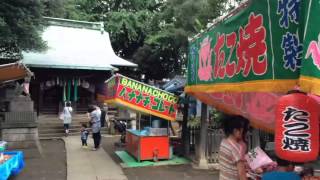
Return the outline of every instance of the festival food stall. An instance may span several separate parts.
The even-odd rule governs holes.
[[[100,95],[100,99],[107,103],[111,103],[131,109],[141,113],[148,114],[170,121],[174,121],[176,118],[178,97],[173,94],[167,92],[152,86],[148,85],[118,74],[117,74],[106,81],[105,89],[103,90],[104,94]],[[170,159],[170,153],[169,138],[167,128],[149,127],[148,128],[135,130],[131,129],[127,130],[126,137],[126,151],[135,157],[139,161],[144,160]]]
[[[320,82],[320,26],[314,26],[318,23],[316,14],[320,9],[320,4],[316,1],[249,0],[243,3],[236,9],[226,16],[216,19],[211,27],[204,32],[195,36],[189,43],[187,85],[184,91],[203,102],[227,113],[241,115],[249,119],[252,126],[275,134],[276,154],[283,159],[295,162],[303,162],[315,160],[319,155],[319,121],[317,117],[319,108]],[[299,90],[305,93],[295,93],[286,95],[289,90]]]

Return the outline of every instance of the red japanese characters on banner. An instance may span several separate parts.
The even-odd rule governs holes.
[[[295,94],[286,95],[280,98],[277,105],[276,113],[275,146],[275,150],[277,155],[281,158],[289,161],[296,162],[307,162],[312,161],[317,159],[319,151],[319,104],[312,98],[304,94],[300,93],[293,93]]]
[[[265,40],[266,34],[266,30],[263,24],[263,15],[257,15],[251,14],[249,18],[249,22],[243,30],[242,26],[239,31],[239,37],[240,37],[237,49],[237,56],[239,60],[238,68],[236,69],[238,74],[242,68],[243,70],[243,75],[246,77],[249,73],[251,68],[255,74],[260,75],[265,73],[267,70],[267,60],[266,56],[267,48]]]
[[[208,81],[213,78],[216,79],[224,79],[227,75],[228,79],[233,77],[241,72],[244,77],[247,77],[251,71],[256,75],[261,75],[267,72],[268,63],[266,53],[267,52],[266,37],[266,30],[263,24],[263,16],[260,14],[256,16],[253,12],[248,19],[248,24],[244,28],[242,27],[239,28],[239,40],[237,43],[237,36],[236,31],[226,35],[218,33],[216,42],[212,50],[211,45],[212,39],[208,37],[204,38],[201,44],[199,51],[199,63],[198,76],[200,80]],[[213,70],[213,77],[212,74],[212,65],[211,67],[213,57],[215,58]],[[232,59],[232,55],[235,53],[238,60]],[[226,52],[222,49],[226,46],[228,50],[226,58]],[[212,51],[213,51],[214,56],[212,56]]]

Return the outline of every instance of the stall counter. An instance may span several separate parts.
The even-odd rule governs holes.
[[[169,159],[170,157],[169,137],[167,135],[159,136],[151,136],[147,135],[144,131],[134,130],[127,130],[126,137],[126,151],[133,156],[139,161],[146,160],[152,160]]]

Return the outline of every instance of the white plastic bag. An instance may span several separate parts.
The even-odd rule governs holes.
[[[62,120],[64,120],[64,113],[61,112],[59,115],[59,119]]]
[[[249,166],[252,170],[256,170],[256,169],[270,164],[274,162],[270,159],[270,158],[260,147],[256,147],[248,152],[245,156],[245,160],[247,161]]]

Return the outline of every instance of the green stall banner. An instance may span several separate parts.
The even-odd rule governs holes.
[[[305,92],[309,92],[313,94],[320,95],[320,27],[319,22],[320,2],[315,0],[308,0],[303,2],[303,11],[302,9],[303,15],[301,25],[303,27],[302,31],[301,29],[304,48],[303,58],[300,79],[300,86]]]
[[[301,37],[299,21],[299,13],[301,9],[300,3],[297,4],[291,3],[297,6],[288,8],[289,4],[282,4],[287,1],[267,0],[251,0],[239,7],[241,11],[222,21],[193,39],[189,44],[188,77],[186,92],[190,93],[197,92],[285,92],[291,89],[297,84],[300,72],[303,48]],[[297,16],[293,15],[289,15],[288,10],[293,11]]]
[[[316,95],[320,95],[320,28],[319,23],[320,1],[312,0],[250,0],[245,2],[227,16],[217,20],[215,24],[204,32],[196,36],[189,42],[188,61],[187,84],[185,91],[203,102],[228,113],[241,115],[249,119],[254,126],[268,131],[274,131],[275,112],[277,99],[290,90],[298,88],[305,92]]]
[[[320,2],[315,0],[302,1],[294,0],[250,0],[239,7],[240,11],[223,20],[205,32],[197,36],[189,44],[188,77],[186,92],[190,93],[201,92],[275,92],[284,93],[298,85],[303,91],[314,94],[320,95],[320,26],[318,26],[318,13],[320,10]]]

